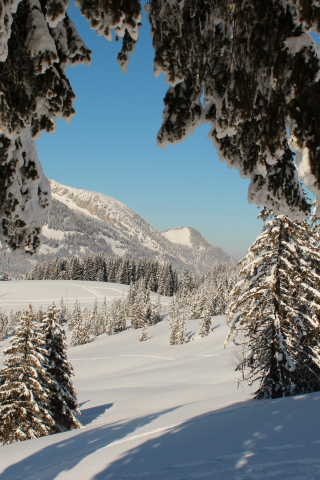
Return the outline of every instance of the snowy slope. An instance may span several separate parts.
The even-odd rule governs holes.
[[[0,447],[0,480],[138,480],[232,480],[274,479],[281,480],[318,480],[320,476],[320,422],[319,417],[320,393],[277,400],[256,401],[251,399],[246,389],[237,390],[232,365],[232,348],[221,349],[227,330],[224,316],[213,317],[213,330],[209,338],[201,339],[194,335],[195,340],[185,345],[169,346],[169,323],[165,320],[149,329],[149,340],[140,344],[138,340],[139,331],[126,331],[110,337],[102,335],[87,345],[69,348],[68,355],[75,368],[75,384],[81,406],[83,429]],[[30,289],[30,282],[20,282],[20,295],[39,300],[39,284]],[[193,320],[186,325],[190,336],[198,330],[198,322]],[[56,282],[57,287],[51,286],[52,298],[61,297],[60,282]],[[79,282],[79,288],[92,290],[91,282]],[[113,284],[105,287],[121,290],[123,286]],[[6,341],[0,344],[2,349],[10,344]]]
[[[182,227],[179,229],[169,229],[164,232],[163,231],[163,236],[173,243],[183,245],[190,247],[192,247],[192,245],[190,237],[190,229],[187,227]]]

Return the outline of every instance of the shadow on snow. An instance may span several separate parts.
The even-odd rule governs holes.
[[[128,480],[132,479],[155,480],[198,480],[202,478],[217,480],[296,479],[318,479],[320,471],[320,419],[319,415],[320,393],[274,400],[248,400],[195,417],[170,430],[164,432],[130,449],[130,439],[124,446],[125,451],[114,461],[106,467],[108,456],[107,451],[102,457],[101,472],[86,477],[95,480]],[[18,480],[29,479],[53,480],[62,472],[68,472],[87,456],[107,446],[128,436],[140,427],[146,426],[156,419],[175,409],[168,409],[155,414],[73,433],[59,434],[59,442],[48,446],[7,468],[0,476],[0,480]],[[88,417],[100,414],[108,405],[89,409]],[[99,463],[94,457],[92,467]],[[76,478],[73,471],[68,478]]]

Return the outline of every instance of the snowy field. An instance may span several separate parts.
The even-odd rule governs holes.
[[[224,351],[222,347],[227,331],[224,316],[213,317],[213,331],[209,337],[202,339],[194,335],[198,330],[198,321],[192,320],[187,323],[187,331],[194,340],[185,345],[169,346],[169,323],[165,320],[148,329],[149,341],[138,342],[139,330],[130,330],[111,336],[101,335],[86,345],[69,348],[68,355],[75,370],[74,381],[81,407],[83,429],[0,447],[0,480],[66,480],[190,480],[265,479],[320,480],[320,393],[277,400],[251,400],[249,390],[237,389],[232,363],[232,345]],[[58,282],[2,282],[0,294],[8,292],[7,297],[0,297],[2,305],[7,311],[21,309],[32,299],[35,305],[47,306],[53,298],[58,303],[68,287],[71,305],[77,296],[82,305],[92,305],[95,297],[101,302],[104,297],[121,296],[127,287],[121,285],[70,281]],[[7,340],[0,342],[0,350],[10,345]]]
[[[62,296],[66,307],[73,309],[76,300],[79,300],[82,308],[86,305],[92,310],[95,299],[97,298],[99,307],[101,307],[105,296],[110,307],[113,298],[119,298],[126,297],[130,286],[113,283],[84,281],[62,280],[55,281],[51,280],[43,280],[41,281],[13,281],[0,283],[0,308],[9,314],[11,310],[14,312],[28,308],[31,300],[36,310],[40,307],[46,308],[54,301],[59,308]],[[167,306],[170,302],[170,297],[162,297],[162,305]],[[156,302],[157,294],[151,293],[151,301]]]

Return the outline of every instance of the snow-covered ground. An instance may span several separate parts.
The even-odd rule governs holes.
[[[46,309],[53,301],[59,307],[62,296],[65,304],[68,308],[73,308],[76,300],[79,300],[82,308],[86,305],[92,309],[96,297],[100,307],[103,302],[105,296],[109,306],[114,298],[121,298],[126,296],[128,292],[129,286],[115,283],[63,280],[54,281],[52,280],[44,280],[42,281],[20,281],[0,282],[0,309],[8,314],[11,310],[15,313],[16,311],[26,309],[32,300],[33,306],[37,309],[41,306]],[[162,297],[162,305],[167,306],[170,302],[170,297]],[[156,302],[157,294],[151,292],[151,301]]]
[[[179,229],[169,229],[163,232],[163,236],[173,243],[184,245],[192,248],[192,244],[190,238],[190,229],[187,227],[183,227]]]
[[[169,323],[165,320],[148,329],[149,341],[138,342],[139,330],[130,330],[111,336],[102,335],[83,346],[69,348],[68,355],[75,369],[75,382],[82,413],[83,429],[0,447],[0,480],[74,480],[137,480],[194,480],[265,479],[320,480],[320,393],[277,400],[252,400],[247,389],[237,389],[232,363],[232,346],[223,351],[222,347],[227,331],[224,316],[213,317],[213,330],[209,337],[202,339],[196,336],[198,321],[192,320],[187,323],[187,331],[194,340],[185,345],[169,346]],[[105,284],[106,294],[99,290],[101,285],[90,282],[19,282],[21,302],[25,302],[25,297],[35,302],[49,300],[48,286],[54,299],[61,299],[61,284],[70,291],[77,286],[75,293],[83,305],[94,301],[94,295],[122,296],[123,285]],[[12,303],[8,297],[6,309],[16,308],[18,298],[12,293]],[[0,295],[14,286],[2,282]],[[9,345],[8,340],[0,342],[1,350]],[[86,299],[82,301],[81,291]]]

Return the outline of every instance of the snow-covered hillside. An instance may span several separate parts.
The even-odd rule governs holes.
[[[38,261],[42,262],[50,260],[57,256],[67,258],[73,255],[94,255],[101,254],[106,257],[112,257],[116,255],[130,255],[137,260],[141,258],[157,259],[163,262],[170,262],[181,271],[185,265],[191,270],[200,274],[206,273],[215,266],[225,263],[229,265],[237,262],[220,248],[210,245],[197,230],[186,227],[186,234],[190,239],[189,243],[177,242],[169,238],[167,231],[163,233],[155,229],[140,216],[119,201],[102,194],[68,187],[51,180],[52,197],[53,197],[52,209],[44,214],[43,241],[39,254],[30,260],[12,253],[7,250],[0,250],[0,271],[7,271],[14,275],[18,273],[23,274],[34,266],[32,262]]]
[[[224,316],[213,317],[213,330],[208,338],[197,338],[198,323],[195,319],[187,323],[187,333],[195,340],[183,345],[169,346],[169,324],[166,319],[148,330],[149,341],[138,342],[139,330],[130,330],[111,336],[102,335],[83,346],[69,348],[68,355],[75,369],[75,383],[81,408],[83,429],[0,447],[0,480],[202,480],[250,480],[265,479],[316,480],[320,478],[320,423],[319,416],[320,394],[312,394],[276,400],[251,400],[248,390],[237,390],[232,363],[232,346],[223,351],[222,345],[227,332]],[[100,291],[95,291],[96,282],[43,282],[42,291],[38,282],[12,282],[20,285],[20,296],[37,302],[61,297],[61,285],[71,291],[84,303],[81,290],[87,301]],[[103,284],[111,296],[121,294],[124,286]],[[6,299],[8,310],[17,300],[17,293]],[[1,341],[1,350],[9,345],[9,341]]]

